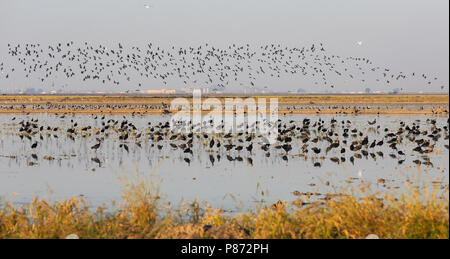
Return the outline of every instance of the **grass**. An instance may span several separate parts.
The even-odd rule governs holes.
[[[0,238],[64,238],[70,234],[75,234],[82,238],[109,238],[113,239],[136,238],[187,238],[280,239],[355,239],[364,238],[370,234],[377,234],[380,238],[393,239],[449,239],[449,215],[448,186],[443,195],[438,195],[438,190],[419,190],[412,189],[409,193],[397,198],[392,194],[377,195],[371,194],[365,186],[360,188],[361,195],[356,195],[350,191],[345,195],[338,195],[335,199],[316,206],[301,206],[280,202],[270,206],[262,206],[251,212],[236,215],[213,209],[209,205],[201,206],[197,200],[176,209],[171,208],[160,199],[157,185],[140,177],[127,182],[123,195],[124,202],[117,204],[112,212],[104,207],[89,208],[85,200],[75,198],[66,201],[51,203],[44,200],[35,199],[29,205],[16,207],[10,202],[3,201],[0,211]]]

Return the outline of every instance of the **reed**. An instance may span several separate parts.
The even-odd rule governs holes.
[[[337,195],[322,203],[311,203],[305,206],[303,202],[281,202],[271,205],[263,205],[250,212],[239,214],[232,214],[212,208],[207,204],[203,205],[197,201],[185,203],[182,207],[172,208],[163,203],[156,184],[140,179],[135,179],[127,182],[123,194],[123,202],[115,205],[114,210],[103,206],[95,209],[89,207],[86,201],[76,198],[51,204],[47,201],[35,198],[29,205],[17,207],[4,200],[0,209],[0,238],[63,238],[72,233],[84,239],[97,238],[119,239],[130,238],[179,238],[288,239],[360,239],[374,233],[381,238],[392,239],[449,239],[449,199],[448,190],[418,190],[413,188],[408,192],[398,197],[393,194],[386,193],[381,196],[368,191],[366,186],[359,188],[359,195],[353,189],[342,195]]]

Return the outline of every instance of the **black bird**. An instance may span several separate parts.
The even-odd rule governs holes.
[[[189,167],[190,165],[191,160],[188,158],[184,158],[184,160],[187,164],[188,162]]]
[[[369,142],[369,141],[368,137],[365,137],[361,144],[364,146],[368,144]]]
[[[283,151],[284,149],[287,154],[291,149],[292,151],[292,146],[289,144],[284,144],[283,147],[282,145]]]
[[[182,152],[187,153],[188,153],[192,155],[193,155],[193,152],[189,147],[187,148]]]
[[[333,157],[329,159],[331,160],[331,161],[336,163],[340,163],[340,159],[336,157]]]
[[[102,144],[99,143],[94,145],[90,148],[92,149],[96,151],[97,151],[97,150],[100,146]]]
[[[227,151],[229,151],[235,146],[231,144],[228,144],[223,146],[225,147]]]
[[[250,145],[246,147],[246,150],[250,152],[252,152],[253,146],[252,142]]]
[[[212,165],[213,167],[214,165],[215,159],[213,155],[211,153],[209,156],[210,161]]]
[[[125,144],[120,144],[119,147],[124,148],[127,152],[128,154],[129,150],[129,149],[127,145]]]
[[[247,159],[248,165],[249,163],[252,167],[253,165],[253,159],[250,157],[245,158]]]
[[[91,158],[91,160],[99,165],[100,168],[101,166],[101,162],[99,158],[95,157],[93,158]]]

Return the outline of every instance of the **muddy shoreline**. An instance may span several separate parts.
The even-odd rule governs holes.
[[[449,95],[441,94],[433,95],[271,95],[250,96],[236,95],[219,95],[207,96],[203,98],[216,98],[224,104],[227,98],[240,98],[245,100],[246,98],[265,99],[268,104],[272,97],[278,99],[279,115],[300,114],[371,114],[375,115],[388,114],[398,114],[412,115],[416,114],[429,115],[448,115],[449,109]],[[171,101],[177,98],[185,98],[192,104],[192,97],[187,95],[162,96],[130,95],[2,95],[0,99],[0,114],[36,114],[40,113],[57,114],[124,114],[161,115],[170,105]],[[204,115],[210,111],[203,111]]]

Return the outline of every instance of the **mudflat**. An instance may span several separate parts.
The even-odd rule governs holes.
[[[206,95],[201,98],[218,98],[223,104],[227,98],[253,98],[258,99],[262,98],[269,102],[271,98],[278,98],[279,114],[448,114],[449,94],[412,94],[398,95],[362,94],[360,95]],[[188,95],[1,95],[0,100],[0,113],[70,113],[95,114],[99,113],[118,114],[129,114],[133,113],[144,114],[161,114],[164,110],[169,109],[170,103],[176,98],[185,98],[192,103],[192,96]]]

